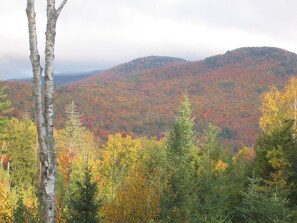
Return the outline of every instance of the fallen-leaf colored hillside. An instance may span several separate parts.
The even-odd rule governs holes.
[[[69,85],[57,87],[56,92],[56,118],[57,126],[60,127],[65,115],[64,111],[65,105],[74,100],[83,116],[82,117],[83,123],[99,136],[105,139],[109,133],[124,132],[129,132],[136,135],[161,136],[163,132],[167,130],[177,111],[183,93],[188,92],[192,103],[193,112],[198,130],[204,129],[209,122],[222,127],[222,136],[226,144],[235,147],[240,147],[244,145],[253,145],[259,132],[258,121],[260,113],[260,95],[273,86],[283,87],[289,78],[297,74],[297,55],[281,49],[268,47],[255,47],[251,48],[242,48],[227,52],[223,55],[213,56],[197,62],[189,62],[181,59],[166,57],[151,57],[141,58],[105,71]],[[28,99],[32,96],[32,89],[28,90],[29,84],[4,82],[8,87],[7,91],[15,109],[14,115],[18,115],[25,110],[30,111]]]

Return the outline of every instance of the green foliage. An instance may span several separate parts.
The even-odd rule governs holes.
[[[56,214],[57,222],[98,222],[98,207],[103,222],[194,222],[289,222],[294,222],[291,216],[297,203],[297,150],[295,134],[292,130],[292,116],[281,114],[284,108],[283,103],[277,103],[281,98],[272,96],[268,99],[267,114],[277,109],[277,115],[267,117],[264,121],[270,123],[257,141],[255,163],[253,150],[246,147],[236,155],[228,153],[220,140],[220,136],[231,143],[240,138],[240,142],[251,143],[257,134],[255,121],[258,116],[258,94],[263,87],[263,83],[271,84],[276,81],[271,74],[263,74],[242,72],[240,65],[235,65],[238,73],[228,71],[236,62],[245,63],[242,57],[234,56],[228,66],[222,66],[225,62],[218,58],[215,68],[224,67],[224,71],[213,72],[208,75],[197,75],[197,70],[191,70],[191,66],[183,66],[188,70],[180,70],[177,66],[165,75],[161,67],[153,72],[137,70],[137,79],[124,73],[120,80],[113,76],[107,81],[86,81],[83,87],[74,88],[65,86],[62,92],[65,98],[58,98],[58,105],[76,96],[85,115],[81,117],[73,103],[67,107],[67,121],[62,129],[56,132],[60,174],[57,181]],[[28,204],[28,200],[21,201],[14,195],[17,184],[28,185],[33,178],[38,179],[25,164],[33,162],[29,147],[36,149],[30,128],[22,128],[23,122],[12,120],[9,126],[9,154],[5,154],[4,158],[11,161],[11,177],[3,164],[0,193],[0,213],[10,221],[15,216],[16,222],[25,221],[27,208],[37,214],[36,204]],[[219,124],[223,130],[211,124],[199,139],[197,149],[194,121],[191,117],[191,104],[186,94],[170,131],[166,135],[164,144],[158,141],[143,139],[135,139],[124,134],[108,135],[109,131],[130,130],[140,133],[157,135],[166,128],[171,112],[175,107],[179,83],[188,88],[194,103],[199,106],[194,109],[199,120],[199,126],[205,126],[208,121]],[[86,134],[82,122],[92,128],[94,132],[108,140],[98,156],[93,154],[92,159],[96,173],[95,177],[84,167],[83,177],[81,173],[82,161],[91,156],[84,145],[92,139]],[[70,184],[66,183],[72,171],[72,176],[77,175],[79,180]],[[262,70],[271,64],[260,63],[260,67],[252,68]],[[100,180],[100,195],[95,188],[96,180]],[[170,96],[167,105],[163,100],[165,94]],[[255,164],[256,175],[250,177]],[[252,80],[243,82],[247,76],[251,76]],[[86,213],[90,213],[91,219],[86,220]],[[98,201],[98,197],[104,197],[102,204]],[[159,81],[160,77],[164,80],[160,88]],[[205,68],[200,67],[198,72],[202,73]],[[286,108],[292,108],[292,100]],[[69,193],[73,193],[68,205]],[[146,109],[147,105],[151,106],[152,110]],[[250,65],[254,61],[245,61]],[[196,74],[194,80],[190,74]]]
[[[276,130],[271,133],[264,133],[259,137],[255,146],[256,154],[255,163],[256,173],[260,176],[265,179],[267,179],[270,177],[270,173],[275,170],[274,169],[271,164],[270,164],[267,156],[269,151],[276,150],[280,148],[285,148],[289,149],[295,147],[295,145],[294,141],[292,137],[292,124],[288,124],[284,127]]]
[[[157,219],[160,211],[159,208],[160,196],[163,192],[168,178],[166,154],[165,147],[162,142],[153,139],[141,138],[141,146],[137,151],[135,163],[128,170],[123,176],[118,178],[120,183],[115,192],[113,199],[106,197],[101,206],[100,211],[104,222],[119,222],[123,223],[138,222],[152,222]],[[111,187],[110,183],[101,185],[104,192],[106,187]],[[130,152],[122,147],[122,152],[128,153]],[[103,195],[106,196],[106,195],[103,191]]]
[[[24,204],[22,195],[19,195],[18,201],[17,202],[16,207],[13,213],[13,223],[37,223],[37,222],[34,218],[34,217],[27,206]]]
[[[297,152],[297,145],[293,135],[292,123],[290,122],[280,128],[276,128],[271,132],[264,132],[258,139],[255,147],[256,151],[255,166],[256,173],[268,183],[273,187],[277,187],[289,191],[290,204],[293,206],[297,204],[297,200],[295,195],[297,195],[297,176],[296,172]]]
[[[100,205],[100,202],[97,197],[98,190],[97,187],[97,182],[92,181],[92,167],[85,163],[83,170],[83,181],[76,181],[77,190],[74,193],[70,198],[69,211],[70,216],[68,222],[71,223],[99,223],[98,213]]]
[[[288,201],[276,191],[272,193],[268,188],[268,190],[261,180],[254,175],[249,179],[249,185],[247,191],[243,193],[243,199],[242,204],[240,208],[241,213],[245,222],[250,223],[256,222],[263,223],[269,223],[273,222],[282,223],[287,223],[292,222],[292,212],[287,208]]]
[[[191,221],[194,211],[195,193],[193,193],[194,187],[194,166],[189,153],[195,148],[195,132],[193,129],[194,123],[191,117],[191,105],[187,94],[185,95],[172,129],[169,133],[167,141],[168,159],[169,160],[170,172],[171,177],[169,178],[167,191],[163,195],[161,203],[161,218],[163,222],[186,222]]]
[[[194,148],[196,143],[195,141],[194,120],[191,116],[192,111],[191,108],[191,104],[188,95],[184,95],[184,98],[182,102],[181,101],[181,106],[175,119],[172,129],[169,133],[168,140],[168,149],[170,154],[172,155],[173,159],[180,157],[181,159],[189,157],[188,156],[190,151]]]
[[[11,102],[5,98],[8,96],[4,92],[6,88],[7,87],[0,87],[0,139],[4,139],[3,138],[6,131],[6,128],[5,128],[8,121],[7,113],[8,113],[12,110],[11,107]]]
[[[24,119],[20,120],[13,118],[8,124],[7,136],[9,141],[8,151],[11,161],[11,182],[13,186],[27,186],[32,185],[37,186],[38,174],[38,161],[37,156],[38,150],[36,140],[36,131],[35,124],[28,117],[24,117]]]
[[[67,186],[64,176],[58,171],[57,170],[56,181],[55,201],[55,218],[56,222],[62,223],[66,223],[67,221],[68,212],[67,211],[67,206],[69,199],[69,193],[70,195],[69,189]]]
[[[220,144],[219,137],[221,130],[216,126],[209,124],[208,129],[204,131],[203,137],[199,142],[200,148],[193,153],[195,160],[195,169],[196,173],[195,184],[195,191],[199,200],[195,204],[196,211],[195,218],[196,222],[228,222],[231,218],[228,205],[230,204],[230,197],[233,197],[231,191],[232,181],[230,177],[230,173],[227,172],[230,165],[228,162],[228,156]]]
[[[228,195],[227,201],[225,203],[223,207],[225,210],[225,214],[229,216],[232,222],[242,222],[243,218],[241,213],[237,207],[241,206],[243,197],[242,193],[247,190],[249,183],[248,178],[252,175],[254,164],[254,149],[250,148],[244,147],[235,156],[229,155],[228,162],[227,162],[229,166],[224,174],[226,178],[225,183],[226,189],[224,193]]]

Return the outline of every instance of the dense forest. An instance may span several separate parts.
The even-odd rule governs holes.
[[[191,98],[193,117],[197,117],[195,121],[195,129],[200,132],[207,128],[209,122],[221,128],[222,143],[236,152],[243,146],[254,146],[257,137],[261,131],[258,122],[260,116],[261,94],[274,86],[280,88],[284,87],[289,78],[297,74],[297,54],[280,49],[268,47],[249,47],[229,51],[222,55],[213,56],[199,61],[191,62],[176,58],[155,56],[140,58],[111,68],[74,83],[56,87],[56,102],[55,125],[57,129],[62,128],[67,118],[64,107],[74,101],[82,116],[81,120],[86,128],[92,131],[96,136],[104,141],[108,141],[108,135],[118,133],[128,133],[136,137],[144,136],[162,138],[164,133],[170,128],[170,124],[176,113],[184,92],[188,92]],[[24,112],[33,113],[32,92],[32,83],[16,82],[2,82],[1,86],[7,86],[8,99],[11,100],[14,109],[9,115],[20,118]]]
[[[192,105],[193,98],[191,88],[180,97],[179,108],[161,138],[140,137],[124,132],[107,135],[106,140],[100,140],[85,124],[84,116],[73,101],[64,106],[66,120],[54,131],[58,164],[55,207],[56,211],[56,222],[112,222],[116,223],[167,222],[207,222],[211,223],[234,222],[288,223],[297,221],[296,207],[297,203],[297,144],[296,140],[297,120],[297,79],[291,78],[284,88],[273,87],[263,92],[259,103],[260,118],[257,122],[262,130],[258,132],[254,147],[244,147],[238,144],[238,151],[234,152],[223,143],[222,129],[209,121],[204,129],[196,129],[197,124],[202,120],[200,116],[194,116],[195,111]],[[39,222],[40,212],[38,183],[39,179],[38,143],[36,141],[36,129],[31,112],[24,112],[17,117],[10,117],[12,106],[6,94],[6,88],[0,90],[0,131],[1,135],[0,172],[0,222],[24,222],[28,223]],[[214,67],[220,66],[220,60],[214,58],[208,62]],[[168,108],[167,113],[176,111]],[[231,83],[224,82],[224,88]],[[179,61],[183,67],[184,61]]]

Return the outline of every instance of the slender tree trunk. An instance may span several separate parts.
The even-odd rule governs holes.
[[[40,64],[40,56],[38,51],[37,42],[36,20],[35,19],[36,14],[35,11],[35,0],[27,0],[27,7],[26,11],[28,20],[30,52],[30,59],[32,64],[34,85],[35,120],[37,129],[39,146],[40,148],[39,156],[41,165],[41,178],[40,182],[41,194],[41,212],[42,214],[41,219],[43,223],[54,223],[54,206],[55,184],[57,165],[56,155],[54,146],[53,127],[54,101],[53,66],[54,58],[54,51],[56,27],[56,23],[59,15],[67,0],[63,1],[57,11],[55,8],[55,0],[47,0],[47,20],[46,39],[45,62],[45,86],[43,86],[41,80],[43,70]],[[44,97],[44,104],[42,103],[43,95]],[[44,89],[44,95],[42,93],[42,89]]]

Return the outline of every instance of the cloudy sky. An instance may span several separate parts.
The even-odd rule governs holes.
[[[56,72],[77,72],[98,69],[105,69],[137,58],[151,55],[170,56],[178,57],[193,61],[199,60],[209,56],[226,53],[225,51],[247,46],[272,46],[282,48],[297,53],[297,0],[291,0],[158,0],[69,0],[58,21],[56,43]],[[0,80],[29,76],[31,75],[30,66],[28,40],[27,21],[25,12],[26,0],[0,0]],[[36,5],[40,52],[44,51],[45,14],[46,0],[36,0]],[[61,0],[56,0],[58,4]]]

